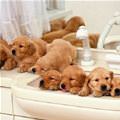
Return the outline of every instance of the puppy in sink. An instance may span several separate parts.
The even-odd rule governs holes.
[[[63,70],[62,75],[62,79],[60,84],[60,88],[62,91],[69,92],[73,94],[78,94],[78,93],[83,86],[83,85],[85,81],[86,75],[82,68],[78,67],[80,66],[75,65],[71,65],[67,67]]]
[[[61,73],[55,70],[50,70],[46,72],[44,73],[46,74],[42,75],[42,80],[40,81],[40,85],[39,86],[45,89],[50,90],[58,90],[59,89],[59,85],[61,81]]]
[[[111,96],[115,97],[116,96],[120,96],[120,77],[114,77],[111,84],[111,93],[110,91]]]
[[[18,37],[14,40],[13,40],[11,51],[18,64],[18,68],[19,66],[18,71],[21,72],[27,72],[29,68],[33,66],[39,57],[43,56],[46,52],[46,42],[40,39],[32,39],[32,41],[29,37],[25,36],[20,36]]]
[[[0,40],[0,68],[1,68],[5,70],[10,70],[16,67],[17,65],[17,64],[10,51],[10,45],[8,45],[8,44],[5,40],[1,39]]]
[[[79,94],[81,96],[89,96],[87,95],[91,94],[96,97],[99,97],[104,95],[108,95],[108,94],[111,89],[111,84],[113,77],[113,72],[109,71],[104,68],[100,67],[96,68],[92,71],[90,73],[86,79],[83,87],[80,91]]]
[[[31,67],[30,71],[34,73],[40,74],[41,75],[45,73],[47,71],[52,70],[56,70],[60,72],[64,70],[65,68],[71,64],[74,64],[76,59],[77,53],[76,48],[73,46],[68,42],[64,40],[60,39],[57,39],[55,40],[50,44],[47,46],[47,54],[37,60],[36,64],[32,67]]]

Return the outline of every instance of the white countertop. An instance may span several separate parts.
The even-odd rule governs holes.
[[[22,83],[24,80],[25,84],[29,79],[31,81],[37,78],[38,76],[39,75],[35,75],[31,73],[26,73],[28,72],[24,73],[18,73],[16,69],[8,71],[2,70],[0,70],[0,86],[5,87],[10,87],[14,84],[16,84],[16,83],[21,81]]]

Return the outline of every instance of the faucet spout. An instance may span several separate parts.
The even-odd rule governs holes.
[[[108,35],[110,32],[114,24],[115,25],[120,25],[120,16],[119,12],[116,12],[112,19],[111,19],[105,27],[101,35],[100,34],[100,39],[99,37],[97,48],[99,49],[103,49],[104,47],[105,40]]]

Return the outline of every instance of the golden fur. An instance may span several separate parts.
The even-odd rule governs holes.
[[[64,40],[68,41],[73,45],[77,47],[83,47],[83,45],[82,40],[77,39],[76,37],[76,33],[74,32],[75,33],[70,33],[64,36],[63,37]],[[99,40],[99,34],[97,33],[90,33],[88,37],[89,39],[90,47],[93,48],[97,48],[98,38]]]
[[[67,91],[73,94],[77,94],[79,92],[83,85],[85,81],[86,75],[83,69],[76,65],[72,65],[67,67],[63,70],[62,75],[62,79],[60,85],[61,90],[66,91]]]
[[[76,48],[73,46],[68,42],[61,39],[57,39],[55,40],[50,44],[47,46],[47,54],[44,56],[38,59],[37,63],[29,70],[35,72],[33,73],[37,73],[41,74],[45,72],[46,71],[54,69],[53,70],[63,71],[63,69],[69,65],[74,63],[76,59]]]
[[[63,19],[58,19],[50,21],[51,31],[51,32],[54,31],[60,30],[65,28],[66,24],[65,20]]]
[[[18,71],[21,72],[27,72],[29,68],[33,66],[39,57],[43,56],[44,54],[45,56],[46,50],[46,44],[43,40],[39,39],[31,40],[26,36],[19,36],[21,37],[17,37],[13,42],[11,51],[15,58],[18,63],[18,67],[19,67]]]
[[[59,89],[59,85],[61,80],[61,73],[55,70],[50,70],[46,72],[44,73],[46,74],[42,75],[43,81],[39,83],[43,83],[41,84],[39,85],[41,86],[45,89],[54,90],[58,90]]]
[[[116,96],[120,96],[120,77],[117,77],[113,78],[111,86],[111,93],[110,91],[111,96],[115,97]]]
[[[90,73],[86,79],[84,85],[82,89],[79,93],[80,96],[88,96],[90,93],[94,95],[93,96],[99,97],[104,95],[108,94],[108,93],[111,88],[111,83],[113,78],[113,74],[112,72],[105,69],[106,68],[99,67],[97,68],[96,68],[92,71]]]
[[[1,39],[0,40],[0,68],[2,68],[6,70],[10,70],[16,67],[16,63],[17,64],[10,51],[10,47],[6,41]]]
[[[61,30],[55,31],[48,33],[44,34],[42,38],[44,40],[48,42],[49,43],[53,41],[55,39],[61,38],[67,34],[72,32],[76,32],[78,30],[79,26],[84,25],[85,25],[85,24],[82,18],[77,16],[72,17],[70,20],[67,21],[66,26],[65,28]]]

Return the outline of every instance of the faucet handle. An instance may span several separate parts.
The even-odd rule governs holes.
[[[87,26],[80,26],[76,33],[76,38],[79,39],[83,39],[83,40],[88,38],[88,31],[86,27]]]

